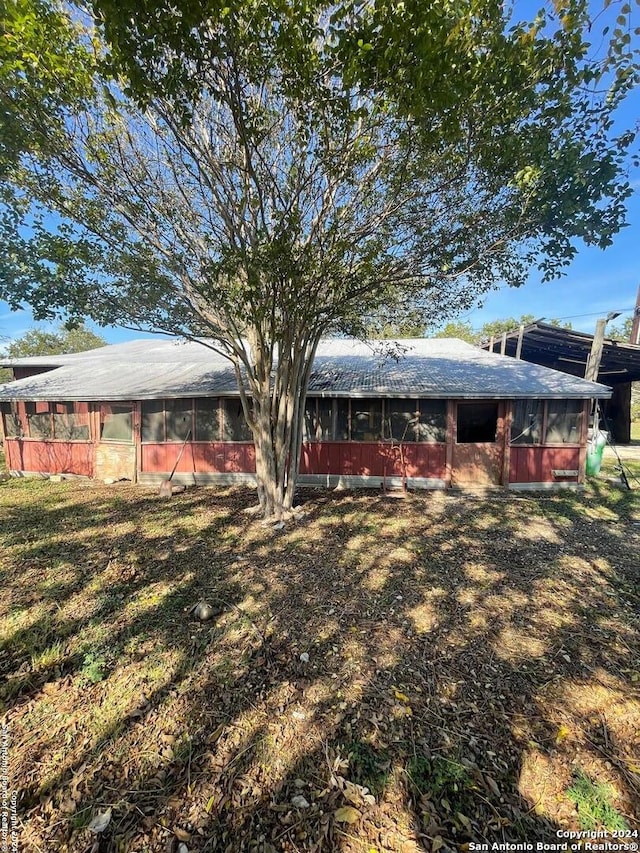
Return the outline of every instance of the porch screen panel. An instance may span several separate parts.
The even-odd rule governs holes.
[[[548,402],[547,418],[546,443],[551,444],[567,443],[579,444],[580,439],[583,404],[582,400],[554,400]]]
[[[307,398],[305,409],[304,424],[304,441],[327,441],[332,439],[332,400],[323,398]]]
[[[428,400],[424,399],[418,401],[418,406],[419,418],[415,428],[416,436],[417,441],[429,443],[442,443],[446,442],[446,400]]]
[[[195,440],[200,441],[215,442],[220,440],[220,427],[219,398],[204,398],[195,400]]]
[[[382,400],[376,399],[351,399],[351,441],[379,441],[382,437]]]
[[[349,439],[349,399],[337,399],[337,409],[336,440],[341,441],[345,441]]]
[[[415,442],[417,438],[416,426],[419,419],[419,413],[417,409],[417,402],[414,400],[399,400],[393,399],[386,401],[385,434],[384,438],[392,438],[397,441],[411,442]]]
[[[179,400],[165,400],[165,407],[166,441],[184,441],[189,431],[192,430],[193,416],[192,400],[177,399]]]
[[[75,404],[71,402],[57,402],[52,405],[53,413],[53,433],[56,440],[70,441],[79,440],[89,440],[88,408],[80,404]]]
[[[50,407],[48,402],[28,402],[26,406],[29,435],[32,438],[46,440],[53,438],[53,433]]]
[[[250,429],[245,420],[240,398],[228,398],[223,400],[223,441],[234,442],[248,442],[252,440],[252,434]]]
[[[542,400],[533,399],[515,400],[513,411],[513,417],[511,429],[511,444],[536,445],[541,443],[542,437],[544,404]]]
[[[4,433],[7,438],[17,438],[23,436],[23,431],[17,408],[9,402],[2,402],[0,406],[4,421]]]
[[[164,405],[162,400],[153,400],[151,401],[143,401],[141,409],[142,414],[141,425],[141,440],[144,442],[150,442],[159,443],[165,441],[164,420]]]

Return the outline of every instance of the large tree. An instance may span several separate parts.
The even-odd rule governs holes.
[[[4,121],[21,123],[20,145],[4,155],[1,292],[13,305],[29,302],[38,318],[63,314],[199,338],[226,355],[234,365],[246,417],[254,435],[260,504],[268,517],[292,506],[300,454],[305,393],[319,337],[332,332],[361,332],[411,310],[423,321],[466,307],[498,281],[519,285],[533,263],[550,279],[575,253],[574,237],[606,247],[624,219],[626,154],[634,134],[612,135],[612,113],[637,78],[637,62],[620,22],[607,52],[592,59],[586,39],[591,23],[582,0],[561,1],[529,23],[517,22],[498,0],[406,0],[402,3],[311,0],[185,0],[179,4],[163,0],[95,0],[93,19],[77,7],[49,7],[46,0],[12,0],[23,16],[46,20],[55,60],[34,58],[33,41],[43,42],[41,28],[4,21],[9,62],[0,78],[0,105]],[[61,58],[70,60],[70,81],[59,71]],[[632,14],[626,5],[617,9],[623,24]]]

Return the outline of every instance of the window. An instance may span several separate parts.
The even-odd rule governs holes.
[[[541,444],[542,439],[544,403],[542,400],[527,399],[515,401],[513,409],[513,417],[511,429],[511,443],[525,445]]]
[[[195,400],[195,441],[201,441],[214,442],[220,440],[220,429],[219,398],[204,398]]]
[[[498,404],[491,402],[473,402],[469,403],[458,403],[457,410],[457,444],[472,443],[493,443],[496,439],[498,412]]]
[[[545,443],[549,444],[566,443],[579,444],[580,440],[583,405],[583,400],[560,400],[558,401],[549,401],[547,405],[547,425]]]
[[[306,402],[304,420],[304,441],[328,441],[332,439],[333,431],[332,427],[333,413],[333,403],[331,399],[319,398],[307,398]]]
[[[23,436],[22,424],[18,413],[16,405],[6,402],[0,403],[0,410],[4,416],[4,435],[8,438],[17,438]]]
[[[241,400],[238,398],[223,399],[223,441],[236,442],[247,442],[252,440],[252,434],[250,429],[245,420]]]
[[[132,443],[132,410],[130,406],[118,405],[106,405],[101,407],[101,440],[107,441]]]
[[[192,405],[191,400],[178,399],[165,401],[165,418],[166,440],[184,442],[188,434],[192,429]]]
[[[163,401],[154,400],[152,401],[143,401],[141,409],[141,440],[144,442],[164,442],[165,438],[164,421],[164,406]]]

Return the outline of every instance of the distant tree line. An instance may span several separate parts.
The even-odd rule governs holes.
[[[0,352],[0,357],[7,358],[20,358],[46,355],[81,352],[107,345],[106,340],[81,324],[72,328],[62,326],[52,331],[47,331],[35,328],[29,330],[23,335],[8,343]],[[11,369],[0,369],[0,383],[10,381],[12,377]]]

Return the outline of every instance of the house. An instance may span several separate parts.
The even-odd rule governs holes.
[[[610,388],[524,361],[490,353],[456,339],[412,339],[394,342],[400,357],[385,356],[378,345],[346,339],[326,339],[318,347],[308,391],[300,469],[300,483],[355,486],[407,485],[414,488],[443,488],[479,485],[537,489],[580,484],[584,480],[588,421],[591,400],[609,398]],[[186,440],[174,480],[201,484],[254,481],[255,459],[251,434],[244,420],[233,369],[228,361],[201,343],[149,338],[76,354],[6,360],[2,364],[14,369],[15,380],[0,387],[0,406],[8,468],[16,474],[72,474],[103,479],[125,478],[144,484],[156,484],[171,471]]]
[[[593,335],[552,325],[539,320],[507,333],[500,338],[482,343],[482,348],[548,367],[576,376],[584,377],[594,339]],[[628,444],[631,439],[631,406],[632,384],[640,381],[640,345],[604,338],[597,378],[608,384],[612,390],[611,398],[603,403],[601,410],[601,427],[610,433],[615,443]]]

